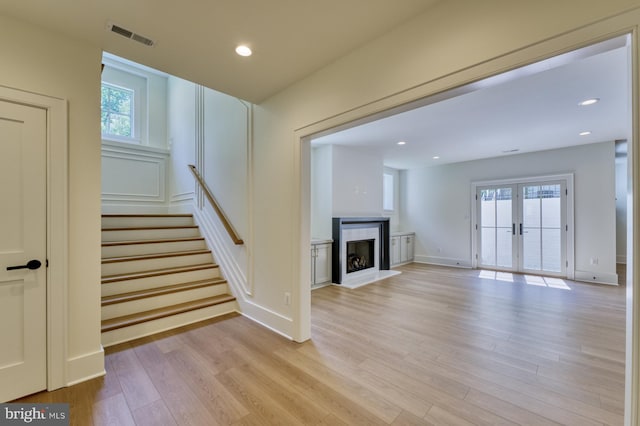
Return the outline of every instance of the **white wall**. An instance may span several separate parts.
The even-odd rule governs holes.
[[[390,232],[403,230],[400,223],[400,170],[382,166],[382,156],[372,151],[338,146],[322,145],[311,148],[310,174],[311,218],[311,239],[330,239],[332,235],[332,217],[345,216],[385,216],[390,218]],[[394,180],[394,211],[383,211],[382,206],[382,173],[391,174]]]
[[[2,54],[2,66],[0,70],[0,85],[68,100],[68,206],[69,216],[56,218],[61,223],[67,221],[69,229],[68,293],[66,303],[68,308],[67,353],[68,362],[66,366],[67,382],[74,382],[103,372],[103,358],[100,341],[100,125],[100,74],[101,50],[94,46],[0,15],[0,50]]]
[[[357,148],[334,145],[332,151],[332,201],[333,217],[346,217],[351,216],[370,217],[382,216],[382,199],[383,165],[382,155],[374,151],[363,148]]]
[[[250,106],[233,97],[208,89],[204,89],[204,170],[201,171],[208,186],[242,239],[249,239],[248,206],[248,176],[249,132]],[[234,185],[227,185],[230,181]]]
[[[332,218],[348,216],[383,216],[382,206],[383,170],[394,175],[396,191],[398,190],[398,170],[383,167],[383,160],[380,154],[372,150],[334,145],[315,146],[311,150],[310,177],[311,215],[311,236],[315,239],[332,239]],[[392,227],[398,227],[397,221],[398,204],[392,214],[385,214],[391,217]]]
[[[168,81],[168,128],[170,151],[169,197],[172,210],[176,212],[190,212],[194,195],[195,185],[193,176],[187,167],[188,164],[195,164],[195,84],[175,77],[170,77]]]
[[[613,141],[571,148],[467,162],[421,169],[407,170],[405,179],[406,191],[403,209],[402,224],[416,232],[416,260],[431,263],[470,265],[472,253],[471,240],[471,182],[570,173],[574,173],[575,231],[575,271],[588,272],[598,276],[611,277],[615,284],[616,264],[615,250],[616,244],[614,149]],[[590,264],[590,258],[598,258],[598,265]]]
[[[616,208],[616,254],[618,263],[626,264],[627,246],[627,191],[628,187],[627,182],[627,156],[620,158],[616,158],[615,163],[615,186]]]
[[[393,206],[394,208],[392,212],[384,211],[384,216],[390,217],[390,232],[404,231],[405,230],[402,226],[402,223],[400,222],[401,212],[400,213],[401,205],[401,201],[400,170],[384,166],[383,171],[385,174],[389,174],[393,176],[393,187],[394,197]]]
[[[311,235],[313,239],[332,239],[332,221],[333,213],[332,190],[332,148],[331,144],[312,148],[311,159],[311,182],[310,186],[311,196]]]

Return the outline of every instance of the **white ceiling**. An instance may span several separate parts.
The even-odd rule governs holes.
[[[330,63],[366,42],[383,34],[432,6],[437,0],[223,0],[107,0],[2,0],[0,4],[0,14],[11,16],[88,41],[113,54],[246,100],[257,103]],[[155,47],[147,47],[105,30],[109,21],[155,41]],[[255,53],[249,58],[241,58],[233,51],[240,42],[249,45]]]
[[[628,139],[630,130],[630,102],[628,50],[625,36],[507,73],[438,97],[445,100],[428,99],[421,101],[424,106],[314,139],[312,145],[333,144],[354,146],[381,151],[386,166],[403,169],[452,163],[598,142]],[[590,106],[578,106],[579,102],[589,98],[599,98],[600,102]],[[578,136],[582,131],[592,131],[590,136]],[[397,141],[405,141],[406,145],[398,146]]]

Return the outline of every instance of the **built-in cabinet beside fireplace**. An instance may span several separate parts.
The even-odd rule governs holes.
[[[323,286],[331,282],[332,277],[331,258],[332,254],[331,250],[332,246],[332,240],[312,240],[311,249],[311,288]]]
[[[391,266],[395,266],[408,263],[413,262],[414,258],[415,237],[415,233],[411,232],[394,232],[391,236],[391,251],[390,258]]]

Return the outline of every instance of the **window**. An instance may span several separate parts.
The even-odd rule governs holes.
[[[105,66],[102,72],[101,93],[101,131],[103,140],[128,143],[132,144],[149,145],[148,132],[147,128],[149,121],[147,104],[148,100],[148,93],[149,77],[132,67],[104,58]]]
[[[134,135],[134,90],[109,84],[103,82],[101,88],[101,128],[103,137],[110,136],[120,138],[133,139]]]
[[[383,176],[383,210],[388,211],[394,211],[394,175],[385,173]]]

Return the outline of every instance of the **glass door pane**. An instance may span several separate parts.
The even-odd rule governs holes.
[[[481,188],[478,193],[480,234],[480,252],[479,261],[482,266],[503,269],[513,269],[513,263],[513,200],[514,188],[508,187],[499,188]]]
[[[521,215],[521,247],[522,269],[526,271],[558,273],[563,272],[563,249],[564,245],[563,238],[562,202],[561,195],[563,185],[558,183],[550,184],[520,185],[520,192],[522,196]]]

